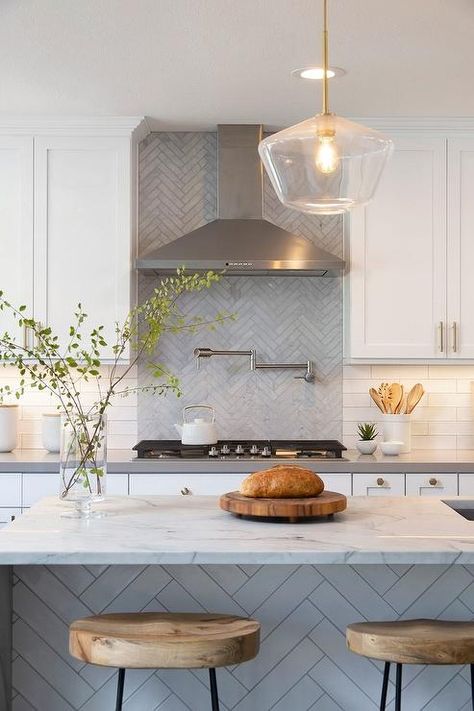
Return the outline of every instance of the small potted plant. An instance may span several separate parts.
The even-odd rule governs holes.
[[[358,428],[359,440],[356,445],[359,452],[365,455],[373,454],[375,451],[377,446],[375,439],[378,434],[375,423],[359,423]]]

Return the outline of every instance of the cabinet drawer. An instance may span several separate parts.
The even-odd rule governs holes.
[[[438,474],[434,473],[428,474],[412,474],[408,473],[406,476],[406,496],[434,496],[457,495],[458,491],[457,478],[457,474]]]
[[[0,473],[0,507],[21,507],[22,504],[21,499],[21,473]]]
[[[461,473],[458,475],[459,479],[459,496],[474,496],[474,473]]]
[[[130,495],[175,495],[179,494],[212,495],[220,495],[228,491],[237,490],[245,475],[239,474],[221,474],[217,473],[211,475],[189,474],[130,474]]]
[[[374,474],[353,474],[353,495],[366,496],[405,496],[405,477],[403,473],[376,473]]]
[[[106,495],[117,496],[121,496],[128,495],[129,491],[128,486],[128,474],[108,474],[106,484]]]
[[[0,529],[12,521],[12,517],[18,517],[22,512],[21,508],[17,507],[7,507],[3,508],[0,508]]]
[[[324,482],[326,490],[333,491],[349,496],[352,494],[351,473],[329,474],[323,473],[319,475]]]
[[[23,507],[27,507],[31,506],[42,498],[49,496],[59,496],[59,472],[54,474],[37,472],[35,473],[27,473],[23,474],[23,492],[22,503]]]

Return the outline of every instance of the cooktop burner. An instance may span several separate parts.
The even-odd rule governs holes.
[[[262,459],[269,458],[320,458],[341,459],[346,447],[336,440],[221,440],[214,445],[184,445],[178,440],[143,440],[134,446],[138,459],[214,459],[229,458],[233,459],[254,458]]]

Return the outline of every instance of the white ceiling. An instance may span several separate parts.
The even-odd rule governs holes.
[[[298,81],[288,75],[292,68],[319,62],[321,0],[0,0],[0,114],[86,114],[149,115],[154,129],[214,128],[218,122],[262,122],[268,127],[288,125],[310,116],[319,107],[319,83]],[[474,116],[474,0],[331,0],[331,62],[348,70],[347,76],[331,81],[332,109],[347,116]]]

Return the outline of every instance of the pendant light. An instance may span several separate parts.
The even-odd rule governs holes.
[[[392,141],[379,132],[335,115],[329,111],[328,88],[328,0],[323,0],[324,6],[323,53],[323,96],[322,113],[270,136],[260,142],[258,151],[278,197],[283,204],[299,211],[314,214],[333,214],[345,212],[356,206],[367,203],[373,196],[387,160],[393,149]]]

